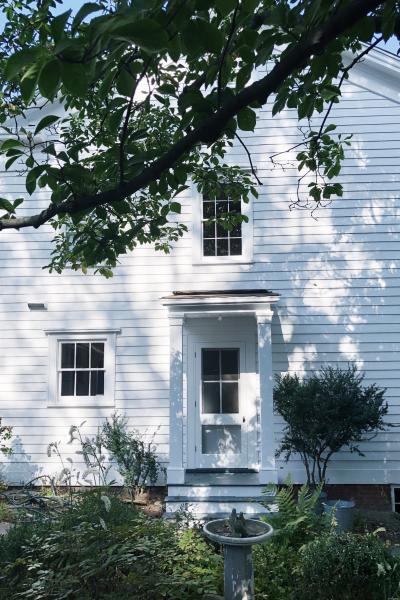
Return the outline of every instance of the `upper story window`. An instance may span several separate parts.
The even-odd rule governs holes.
[[[203,196],[202,212],[203,214],[202,223],[203,255],[206,257],[213,256],[242,256],[242,223],[236,223],[230,230],[217,220],[235,216],[241,216],[241,202],[236,200],[231,200],[226,197],[213,197]]]
[[[192,188],[193,200],[193,264],[251,263],[253,259],[253,237],[252,198],[248,203],[230,198],[221,192],[217,195],[210,193],[201,195]],[[242,216],[246,218],[239,221],[233,217]],[[223,222],[232,224],[228,229]]]
[[[49,405],[54,406],[114,406],[115,368],[115,346],[117,330],[109,330],[101,332],[91,332],[47,331],[49,339]]]

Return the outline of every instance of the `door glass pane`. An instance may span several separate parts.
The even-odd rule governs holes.
[[[210,381],[219,380],[219,350],[202,349],[202,377],[203,381]]]
[[[202,425],[202,454],[241,454],[241,425]]]
[[[75,357],[75,343],[62,343],[61,348],[61,368],[74,368],[75,364],[74,365]]]
[[[104,368],[104,343],[92,343],[91,346],[91,368]]]
[[[66,371],[61,373],[61,396],[73,396],[74,394],[74,384],[75,372],[73,371]]]
[[[79,368],[89,368],[89,343],[77,343],[76,348],[76,367]]]
[[[222,380],[231,380],[236,381],[239,377],[239,353],[238,349],[225,349],[221,351],[221,364]]]
[[[233,382],[231,383],[222,383],[222,408],[221,412],[224,414],[237,413],[239,412],[238,384],[239,383]]]
[[[99,395],[104,395],[104,371],[91,371],[91,389],[90,391],[92,396]]]
[[[79,396],[88,396],[89,394],[89,371],[77,371],[76,374],[76,395]]]
[[[206,414],[220,413],[220,382],[203,382],[202,390],[203,402],[202,408],[202,412]]]

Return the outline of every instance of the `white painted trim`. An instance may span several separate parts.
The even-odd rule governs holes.
[[[48,340],[48,408],[83,407],[109,407],[113,408],[115,405],[115,373],[116,351],[116,335],[121,331],[117,329],[111,330],[81,330],[75,331],[64,329],[66,330],[45,330]],[[105,387],[103,396],[81,397],[61,397],[59,393],[58,370],[60,341],[61,342],[67,340],[104,341],[105,345],[104,363],[105,373]]]
[[[170,371],[169,394],[170,407],[169,426],[169,465],[167,471],[167,483],[184,484],[183,448],[183,332],[184,314],[174,312],[169,314],[170,350]]]
[[[233,291],[231,296],[201,296],[186,298],[181,296],[177,296],[173,298],[163,298],[163,305],[168,306],[178,306],[182,307],[187,306],[205,306],[204,311],[208,311],[207,305],[215,306],[224,305],[245,305],[249,304],[254,305],[260,305],[269,306],[269,304],[275,302],[279,299],[279,295],[273,295],[257,296],[251,295],[247,296],[243,295],[236,295]]]
[[[253,199],[251,196],[248,203],[242,202],[241,204],[242,214],[246,216],[248,220],[247,222],[242,222],[242,253],[240,256],[212,257],[207,257],[203,256],[202,231],[202,197],[193,182],[190,188],[191,189],[192,205],[192,266],[199,266],[207,264],[211,265],[236,264],[253,264]],[[198,210],[194,210],[197,204]]]
[[[260,438],[261,454],[260,483],[264,484],[272,482],[277,484],[278,478],[275,460],[275,456],[276,446],[274,438],[273,407],[273,383],[271,330],[272,310],[256,311],[258,354],[260,393]]]

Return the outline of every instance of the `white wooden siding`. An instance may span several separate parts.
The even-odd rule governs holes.
[[[299,142],[296,115],[290,111],[272,120],[269,106],[261,111],[256,133],[244,135],[263,183],[258,200],[253,203],[254,257],[253,264],[192,265],[192,240],[191,232],[193,203],[189,193],[184,194],[181,218],[190,229],[168,257],[154,252],[151,247],[140,248],[122,259],[112,279],[66,271],[61,276],[51,275],[41,267],[48,262],[53,231],[48,225],[34,231],[0,232],[0,416],[14,427],[14,456],[4,464],[4,474],[14,482],[55,469],[54,460],[45,456],[48,442],[68,439],[68,427],[86,420],[84,431],[93,435],[110,410],[101,408],[48,408],[47,403],[47,340],[44,329],[121,328],[121,335],[117,335],[115,409],[128,415],[131,426],[155,441],[162,460],[168,460],[168,318],[159,298],[177,289],[266,288],[282,294],[273,319],[273,358],[275,371],[305,374],[326,364],[344,365],[353,360],[366,372],[366,380],[387,387],[391,422],[400,423],[400,285],[399,186],[400,164],[400,105],[386,95],[377,93],[372,69],[370,90],[360,87],[355,80],[344,85],[342,103],[332,111],[331,120],[338,125],[338,133],[354,133],[352,148],[347,154],[340,179],[344,186],[344,196],[314,214],[314,219],[307,210],[288,209],[295,196],[297,171],[289,156],[281,157],[286,163],[284,170],[272,166],[269,156]],[[394,427],[362,445],[366,458],[342,451],[336,458],[330,472],[331,482],[356,483],[400,483],[400,430]],[[4,197],[15,198],[24,194],[19,176],[1,171],[0,180]],[[23,208],[27,214],[46,207],[50,195],[43,189]],[[300,462],[294,459],[289,465],[279,462],[280,477],[291,471],[297,481],[304,477]],[[248,166],[239,144],[231,151],[230,162]],[[47,312],[29,312],[27,302],[45,302]],[[282,428],[282,421],[276,416],[276,440]],[[312,125],[317,128],[322,117],[316,116]],[[66,453],[71,453],[71,446],[63,446]]]

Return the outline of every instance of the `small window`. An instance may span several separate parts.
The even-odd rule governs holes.
[[[120,330],[106,330],[99,332],[68,332],[48,330],[46,333],[49,339],[49,406],[114,406],[116,333]]]
[[[392,506],[393,512],[400,513],[400,486],[392,486]]]
[[[105,346],[104,342],[60,342],[60,356],[61,362],[59,370],[59,387],[61,397],[66,396],[68,397],[104,395],[105,372],[104,363],[104,356]]]
[[[203,196],[202,209],[202,230],[203,256],[208,257],[217,257],[242,256],[242,223],[237,223],[229,230],[223,226],[219,220],[241,215],[241,202],[237,200],[231,200],[230,198],[221,196],[216,197]]]
[[[231,349],[202,349],[202,414],[234,414],[239,412],[239,351],[236,347]]]

